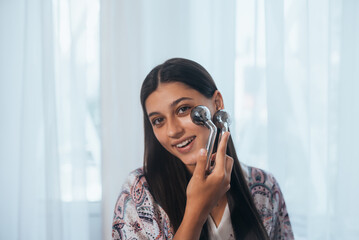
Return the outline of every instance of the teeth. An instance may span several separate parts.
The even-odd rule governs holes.
[[[180,148],[185,146],[191,142],[193,142],[191,141],[195,138],[190,138],[192,139],[188,139],[179,144],[176,145],[176,147]]]

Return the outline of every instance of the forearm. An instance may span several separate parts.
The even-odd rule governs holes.
[[[204,224],[206,220],[206,216],[199,216],[198,212],[194,211],[190,211],[186,209],[183,219],[180,226],[177,231],[173,239],[174,240],[198,240],[200,237],[201,232]]]

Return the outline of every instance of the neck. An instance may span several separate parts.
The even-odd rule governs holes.
[[[217,227],[218,227],[222,219],[227,202],[227,197],[225,193],[222,198],[218,201],[216,206],[213,208],[210,214]]]
[[[191,173],[192,176],[194,171],[194,170],[196,166],[195,164],[187,164],[186,166],[187,170]]]

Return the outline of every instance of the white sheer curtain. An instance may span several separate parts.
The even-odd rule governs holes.
[[[237,0],[237,27],[236,94],[236,140],[241,161],[270,170],[278,179],[285,197],[296,239],[356,239],[359,234],[358,209],[355,204],[359,196],[359,191],[355,184],[359,182],[357,171],[359,164],[358,138],[359,134],[359,98],[357,93],[359,89],[359,1],[342,0],[296,1],[271,1],[259,0],[253,1]]]
[[[62,223],[60,190],[58,169],[57,138],[56,120],[54,66],[51,4],[35,1],[31,3],[20,1],[2,1],[0,10],[1,38],[0,90],[1,102],[1,158],[0,177],[1,190],[0,239],[62,239]]]
[[[36,240],[61,239],[91,239],[89,218],[88,200],[100,201],[102,191],[94,183],[90,189],[88,183],[96,182],[96,176],[89,165],[99,161],[99,144],[96,140],[95,130],[90,128],[94,125],[88,115],[95,112],[88,109],[96,94],[91,93],[91,81],[98,76],[98,64],[90,58],[93,54],[98,60],[98,47],[90,44],[93,37],[88,29],[90,25],[88,14],[89,10],[99,11],[98,4],[88,8],[85,1],[0,1],[0,28],[1,32],[0,49],[0,108],[1,112],[0,137],[0,189],[1,193],[0,216],[0,239],[31,239]]]
[[[120,190],[122,182],[129,172],[142,165],[143,157],[143,118],[139,98],[140,86],[147,73],[156,65],[172,57],[186,57],[197,61],[204,65],[213,75],[223,93],[226,104],[229,109],[233,110],[234,105],[233,101],[234,97],[233,92],[235,45],[234,41],[235,1],[192,1],[188,0],[176,1],[157,0],[153,1],[129,1],[101,0],[101,42],[102,138],[103,167],[102,171],[103,195],[103,239],[109,239],[111,235],[111,227],[114,205]]]

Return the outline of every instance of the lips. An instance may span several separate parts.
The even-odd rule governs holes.
[[[186,153],[190,151],[194,143],[195,137],[196,136],[191,136],[193,137],[190,137],[184,140],[173,145],[177,150],[178,151],[181,153]]]
[[[193,141],[195,137],[191,137],[187,139],[178,144],[174,145],[178,148],[180,148],[184,147]]]

